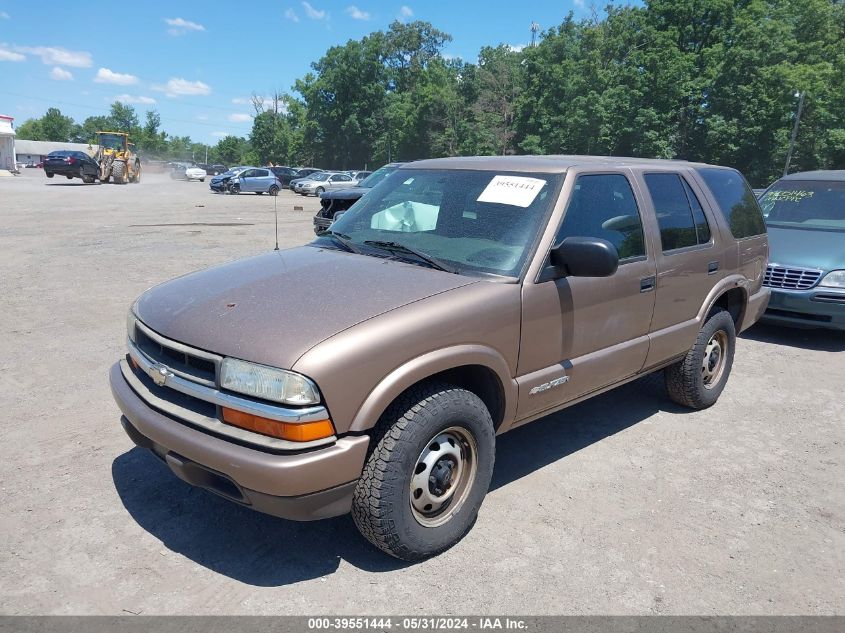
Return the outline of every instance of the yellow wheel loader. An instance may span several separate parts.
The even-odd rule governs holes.
[[[97,132],[98,148],[95,158],[100,166],[99,179],[102,183],[108,182],[110,178],[115,184],[125,184],[131,182],[135,183],[140,182],[141,174],[141,168],[140,161],[136,153],[134,144],[128,142],[128,134],[120,132]]]

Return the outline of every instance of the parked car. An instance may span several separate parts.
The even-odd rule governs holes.
[[[210,182],[210,189],[216,193],[220,193],[228,191],[228,187],[231,179],[242,171],[251,168],[248,166],[238,166],[231,168],[225,172],[213,177]]]
[[[328,228],[338,214],[348,209],[366,193],[399,167],[402,163],[397,162],[387,164],[369,175],[354,187],[328,191],[320,194],[321,207],[313,219],[314,231],[318,235]]]
[[[189,166],[185,165],[181,165],[173,168],[170,175],[172,179],[197,180],[204,183],[207,174],[205,169],[197,165]]]
[[[310,167],[300,167],[298,168],[293,168],[296,170],[298,177],[306,177],[315,173],[323,171],[322,169]]]
[[[46,176],[51,179],[56,175],[64,176],[69,179],[80,178],[87,184],[95,182],[99,175],[99,165],[94,159],[84,152],[71,150],[52,151],[44,161],[43,166]]]
[[[351,187],[356,185],[357,181],[345,173],[322,172],[313,175],[304,180],[300,180],[296,183],[295,192],[299,193],[304,196],[313,195],[318,196],[326,191]]]
[[[771,289],[771,302],[763,318],[767,321],[791,326],[845,329],[845,170],[833,171],[816,171],[790,174],[777,181],[767,189],[760,199],[768,230],[771,252],[764,284]]]
[[[349,170],[345,172],[347,173],[355,180],[360,182],[369,176],[373,173],[372,171],[362,170],[358,171],[354,170]]]
[[[731,374],[736,334],[753,324],[766,307],[770,290],[762,285],[768,252],[766,230],[759,206],[741,175],[732,169],[680,161],[578,157],[511,156],[424,160],[400,167],[309,245],[267,253],[177,278],[144,292],[128,313],[128,356],[113,365],[109,378],[126,433],[137,445],[153,450],[181,479],[249,508],[302,521],[349,513],[362,534],[383,551],[406,560],[419,560],[450,548],[471,529],[491,481],[497,435],[649,373],[663,370],[669,398],[686,407],[701,410],[716,403]]]
[[[266,193],[274,196],[277,195],[281,188],[281,183],[269,168],[250,168],[242,171],[230,179],[227,189],[230,194],[237,194],[250,192],[259,195]]]
[[[226,172],[229,169],[225,166],[220,164],[199,164],[196,166],[205,170],[207,176],[208,175],[215,176]]]
[[[275,166],[269,168],[279,180],[283,188],[289,188],[290,182],[299,176],[297,171],[291,167],[279,166]]]
[[[326,173],[322,170],[313,170],[310,168],[304,168],[297,171],[296,177],[291,180],[289,184],[288,188],[295,192],[296,188],[296,185],[301,182],[308,179],[313,177],[321,173]]]

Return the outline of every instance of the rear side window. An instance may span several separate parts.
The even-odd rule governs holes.
[[[265,170],[254,170],[253,177],[268,177],[269,175],[269,171]]]
[[[739,239],[767,233],[761,210],[756,198],[744,178],[737,171],[730,169],[708,168],[697,169],[717,201],[728,222],[731,233],[735,238]]]
[[[558,244],[567,237],[592,237],[605,239],[616,247],[620,260],[637,257],[645,256],[645,250],[642,225],[638,208],[630,184],[625,176],[618,174],[599,174],[595,175],[582,175],[578,177],[555,243]]]
[[[709,243],[710,239],[710,230],[700,204],[689,186],[679,174],[668,173],[645,174],[644,179],[652,199],[660,231],[663,252]]]

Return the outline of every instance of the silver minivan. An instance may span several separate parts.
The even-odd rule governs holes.
[[[232,177],[229,183],[228,189],[230,193],[241,193],[252,192],[260,195],[264,193],[268,193],[273,196],[277,195],[281,187],[281,183],[271,170],[264,168],[249,168]]]

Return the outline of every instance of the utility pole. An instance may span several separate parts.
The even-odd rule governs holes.
[[[783,174],[785,177],[788,173],[793,152],[799,126],[800,120],[802,113],[805,96],[805,91],[800,91],[798,107],[791,135],[789,147]]]
[[[530,26],[531,36],[531,42],[530,47],[532,48],[536,46],[536,37],[540,27],[538,23],[532,21]]]

